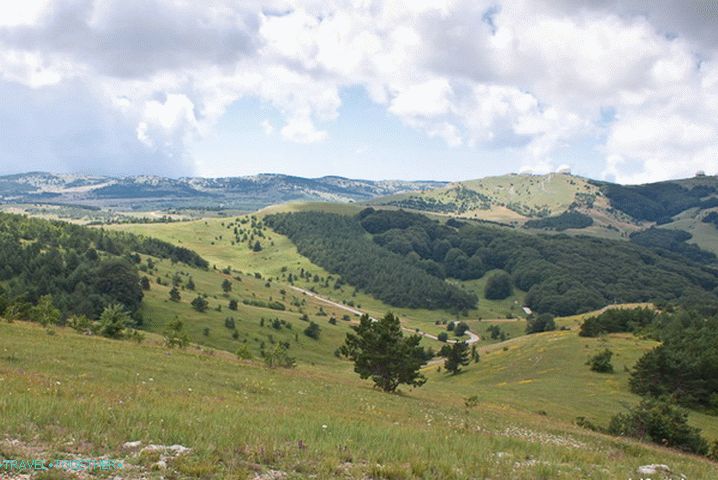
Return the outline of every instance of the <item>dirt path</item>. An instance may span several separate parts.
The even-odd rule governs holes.
[[[324,303],[346,311],[356,315],[362,315],[365,313],[357,309],[334,301],[326,298],[314,292],[291,285],[290,288],[316,299]],[[408,327],[402,327],[403,331],[411,332],[438,341],[438,337],[434,335],[421,331],[421,330],[417,332],[416,330]],[[466,333],[469,337],[468,344],[474,344],[480,341],[480,337],[467,329]],[[458,340],[447,340],[447,343],[454,343]],[[377,320],[372,317],[369,317],[373,320]]]

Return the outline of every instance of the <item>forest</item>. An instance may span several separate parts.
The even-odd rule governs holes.
[[[357,219],[334,214],[311,212],[299,212],[288,214],[279,214],[268,216],[265,222],[274,230],[289,237],[297,247],[300,253],[329,271],[341,275],[343,280],[391,305],[401,307],[464,310],[473,307],[477,301],[475,296],[428,273],[418,265],[407,260],[404,256],[383,248],[369,238]]]
[[[451,305],[469,307],[465,293],[440,281],[447,278],[463,280],[480,278],[489,270],[503,270],[509,274],[514,286],[527,292],[526,304],[535,311],[563,315],[585,312],[613,303],[664,301],[699,303],[711,309],[718,303],[714,290],[718,285],[718,271],[675,252],[650,248],[630,242],[581,236],[553,235],[533,235],[505,228],[462,222],[440,223],[422,215],[403,211],[375,210],[369,207],[353,218],[314,212],[275,215],[268,218],[269,225],[290,237],[302,253],[331,272],[339,274],[348,282],[395,306],[422,306],[428,308],[446,308],[447,304],[434,294],[437,290],[454,295]]]
[[[95,320],[106,307],[115,303],[120,304],[130,313],[135,313],[139,307],[143,296],[137,266],[140,253],[203,267],[208,263],[192,251],[157,240],[124,233],[109,232],[57,221],[52,221],[0,213],[0,314],[26,319],[30,310],[41,298],[50,299],[64,318],[72,314],[83,315]]]
[[[718,198],[704,198],[717,192],[713,186],[695,186],[689,189],[673,182],[663,182],[641,185],[624,185],[593,182],[600,186],[604,194],[610,201],[612,207],[625,213],[638,220],[654,221],[660,224],[670,222],[673,216],[687,209],[696,207],[704,209],[718,206]]]
[[[569,229],[580,229],[589,227],[594,223],[593,218],[585,214],[576,211],[570,210],[554,216],[531,220],[528,221],[523,225],[528,228],[546,229],[558,231],[561,231]]]

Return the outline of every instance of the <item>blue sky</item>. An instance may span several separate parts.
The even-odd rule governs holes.
[[[341,103],[336,120],[320,125],[329,135],[325,141],[308,144],[299,144],[282,141],[276,129],[282,122],[281,114],[274,108],[256,99],[246,99],[237,102],[230,107],[207,138],[201,139],[191,145],[190,155],[200,160],[207,175],[220,176],[230,172],[249,174],[275,172],[312,177],[330,174],[353,178],[390,179],[404,178],[457,180],[482,177],[520,171],[525,166],[520,151],[504,150],[489,151],[464,145],[453,147],[440,138],[430,138],[422,132],[407,125],[381,105],[371,102],[363,88],[349,87],[340,91]],[[595,138],[587,138],[555,150],[555,161],[547,169],[552,170],[564,165],[571,165],[574,158],[582,158],[581,162],[576,164],[575,173],[590,176],[600,176],[602,165]],[[272,125],[273,131],[269,134],[263,127],[266,121]]]
[[[514,1],[495,0],[375,1],[216,1],[209,4],[174,0],[29,0],[0,3],[0,173],[40,170],[74,173],[226,176],[273,172],[306,176],[341,175],[346,177],[456,180],[515,172],[546,173],[568,165],[577,174],[627,183],[635,183],[690,176],[699,170],[718,174],[718,3],[706,0],[684,2],[556,0]]]

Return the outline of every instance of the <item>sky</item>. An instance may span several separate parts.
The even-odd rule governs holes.
[[[569,166],[575,174],[624,183],[638,183],[693,176],[698,170],[718,174],[718,0],[480,0],[344,1],[46,0],[0,1],[0,174],[34,171],[87,174],[189,176],[234,176],[271,172],[305,176],[340,175],[354,178],[459,180],[516,172],[545,173]]]

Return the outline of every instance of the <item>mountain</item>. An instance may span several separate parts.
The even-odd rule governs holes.
[[[27,203],[42,202],[79,205],[95,207],[111,207],[138,210],[149,210],[167,208],[230,208],[246,210],[255,209],[274,204],[300,200],[309,201],[348,202],[366,201],[376,197],[442,187],[446,182],[385,180],[381,181],[360,180],[331,176],[312,179],[278,174],[265,174],[241,177],[209,178],[189,177],[176,179],[154,176],[132,176],[126,177],[92,176],[33,172],[0,177],[0,203]]]
[[[641,185],[624,185],[593,180],[565,173],[553,173],[545,175],[515,174],[452,183],[435,189],[397,194],[370,200],[371,205],[397,207],[447,216],[496,222],[511,226],[536,230],[586,234],[600,237],[629,239],[634,235],[651,229],[681,231],[674,235],[679,243],[686,242],[695,244],[704,249],[718,254],[718,177],[699,174],[693,178],[667,181]]]

